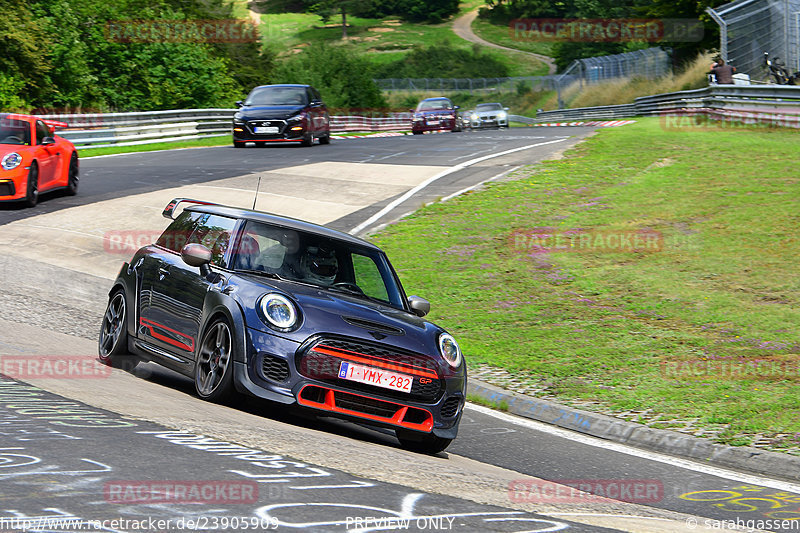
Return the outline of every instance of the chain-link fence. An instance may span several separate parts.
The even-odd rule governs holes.
[[[706,10],[720,26],[720,48],[721,56],[739,71],[748,74],[754,79],[766,79],[767,73],[764,63],[764,53],[768,52],[773,62],[777,56],[792,72],[800,70],[800,0],[742,0]]]
[[[558,90],[559,108],[563,107],[561,97],[561,90],[575,83],[592,84],[608,80],[641,76],[653,79],[668,74],[671,68],[669,52],[659,47],[655,47],[632,52],[574,60],[562,74],[543,76],[469,79],[445,78],[429,78],[375,79],[376,84],[384,91],[449,92],[467,92],[471,94],[477,92],[507,92],[525,90]]]
[[[665,75],[670,72],[670,60],[668,52],[659,47],[655,47],[636,51],[619,54],[586,58],[573,61],[560,76],[566,79],[571,76],[575,79],[590,84],[613,79],[639,77],[644,77],[652,79]]]

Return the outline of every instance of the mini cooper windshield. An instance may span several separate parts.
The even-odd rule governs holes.
[[[377,301],[403,310],[403,295],[385,256],[379,252],[320,235],[280,227],[254,221],[247,221],[232,262],[233,270],[264,275],[316,286],[327,289]]]

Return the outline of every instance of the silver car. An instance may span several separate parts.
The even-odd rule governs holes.
[[[471,112],[470,119],[471,126],[473,129],[489,127],[493,127],[497,128],[504,127],[508,128],[508,108],[499,103],[483,103],[477,105],[475,109]]]

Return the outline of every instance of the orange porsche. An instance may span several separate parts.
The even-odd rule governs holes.
[[[34,116],[8,113],[0,113],[0,201],[22,201],[31,208],[36,205],[40,193],[56,189],[63,189],[70,195],[76,194],[79,180],[79,164],[77,151],[71,142],[54,134],[55,127],[67,127],[64,123],[42,119]]]

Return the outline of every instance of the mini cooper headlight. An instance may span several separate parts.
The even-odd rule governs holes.
[[[3,157],[0,166],[5,170],[11,170],[19,166],[22,162],[22,156],[15,152],[11,152]]]
[[[458,368],[462,362],[462,357],[459,346],[455,340],[450,334],[442,333],[439,337],[439,345],[440,353],[448,363],[454,368]]]
[[[282,330],[290,329],[297,323],[298,315],[297,311],[293,303],[289,299],[282,295],[275,293],[270,293],[265,295],[261,298],[260,305],[263,317],[273,326]]]

